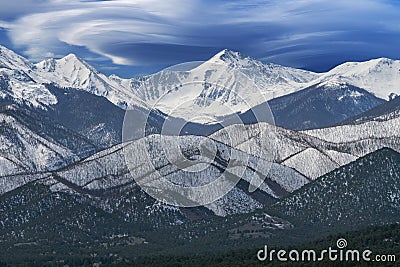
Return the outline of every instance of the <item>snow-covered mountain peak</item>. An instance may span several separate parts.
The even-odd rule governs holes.
[[[57,59],[57,63],[65,68],[70,68],[72,67],[75,71],[79,70],[83,70],[89,72],[91,72],[99,74],[99,72],[93,67],[82,59],[77,56],[74,54],[71,53],[66,56],[58,60]]]
[[[252,57],[246,56],[239,52],[233,51],[228,49],[224,49],[203,64],[217,64],[226,65],[232,68],[236,68],[242,71],[261,71],[265,74],[274,75],[280,75],[284,76],[289,79],[294,79],[299,78],[298,82],[310,81],[319,77],[319,75],[310,71],[292,68],[273,63],[265,63]],[[295,77],[297,76],[303,76],[301,77]]]
[[[396,60],[391,59],[387,58],[375,58],[377,59],[372,59],[367,61],[361,62],[347,62],[340,65],[334,68],[330,71],[327,73],[342,73],[346,70],[352,69],[352,74],[361,74],[377,72],[381,72],[387,70],[387,68],[392,68],[396,63],[398,64],[400,63]]]
[[[92,80],[94,74],[92,69],[87,67],[87,64],[80,60],[75,56],[75,55],[71,54],[63,58],[57,60],[53,59],[49,59],[41,62],[36,65],[39,71],[41,71],[42,76],[49,78],[49,81],[56,83],[63,87],[71,87],[79,89],[90,89],[93,87]]]
[[[378,58],[363,62],[348,62],[340,65],[328,72],[322,75],[318,82],[328,82],[330,81],[347,83],[357,87],[362,88],[380,98],[388,100],[394,95],[400,95],[400,60],[394,60],[386,58]]]
[[[62,58],[58,59],[50,58],[52,59],[47,59],[36,64],[37,69],[42,72],[42,76],[47,77],[52,79],[50,81],[58,84],[64,87],[71,87],[79,89],[90,89],[95,85],[91,84],[94,82],[93,78],[103,78],[107,79],[107,77],[98,72],[95,68],[74,54],[71,53],[66,56]]]
[[[311,80],[318,78],[318,74],[303,70],[296,69],[273,64],[265,64],[260,61],[226,49],[218,53],[207,61],[188,71],[179,71],[167,70],[147,77],[141,81],[130,81],[131,87],[143,101],[154,107],[171,116],[192,120],[193,114],[199,115],[195,122],[208,123],[218,121],[218,117],[240,112],[245,112],[252,108],[273,98],[294,92],[305,87]],[[128,82],[115,77],[111,77],[116,83],[127,84]]]
[[[210,63],[229,64],[237,64],[242,62],[239,62],[248,59],[241,54],[241,53],[235,51],[227,50],[229,49],[225,49],[214,55],[210,60],[206,61]]]
[[[381,58],[372,59],[368,61],[366,62],[368,62],[372,64],[372,65],[374,64],[378,66],[381,65],[379,66],[386,65],[391,65],[396,63],[396,60],[388,58],[383,57]]]
[[[146,104],[137,97],[132,90],[129,82],[118,82],[116,78],[110,78],[101,73],[76,55],[71,54],[59,59],[50,58],[34,64],[10,50],[0,45],[0,79],[4,81],[4,86],[5,90],[1,93],[0,97],[12,99],[19,103],[24,103],[47,110],[47,106],[57,104],[57,98],[46,88],[45,84],[53,84],[65,88],[71,88],[83,90],[96,95],[105,97],[111,102],[120,107],[125,109],[138,107],[146,107]]]
[[[81,61],[79,57],[72,53],[69,53],[69,54],[62,58],[62,59],[67,60],[77,60]]]
[[[237,69],[242,71],[246,69],[255,71],[265,69],[271,70],[275,68],[276,69],[285,68],[285,67],[278,65],[270,63],[266,64],[256,59],[244,55],[239,52],[230,50],[228,49],[224,49],[215,55],[203,64],[208,65],[212,65],[212,64],[224,66],[231,68]]]
[[[79,71],[92,72],[98,74],[99,72],[93,67],[82,59],[77,56],[74,54],[68,54],[68,55],[58,60],[57,61],[58,64],[64,68],[71,68],[75,71]]]
[[[136,106],[147,108],[157,103],[156,108],[167,114],[174,110],[173,117],[186,118],[187,114],[207,115],[209,121],[200,121],[206,123],[219,121],[219,117],[239,112],[245,112],[251,108],[263,102],[301,90],[316,86],[324,89],[344,89],[343,94],[354,96],[360,94],[351,93],[355,87],[365,90],[379,98],[390,99],[400,94],[400,61],[386,58],[380,58],[362,62],[347,62],[326,73],[320,74],[261,61],[227,49],[221,51],[207,61],[187,71],[171,70],[139,78],[123,79],[115,75],[107,77],[98,71],[76,55],[70,54],[60,59],[48,59],[34,65],[27,60],[8,49],[0,46],[0,75],[12,90],[6,93],[14,98],[19,97],[35,106],[44,107],[57,103],[57,99],[43,85],[51,83],[60,87],[80,89],[96,95],[105,97],[117,106],[126,109]]]
[[[111,79],[98,71],[96,69],[74,54],[70,54],[60,59],[48,59],[38,63],[36,66],[40,76],[45,78],[48,83],[54,83],[62,87],[79,89],[87,91],[96,95],[106,97],[113,103],[123,108],[127,108],[135,106],[145,106],[134,94],[126,84],[116,82],[115,77]]]

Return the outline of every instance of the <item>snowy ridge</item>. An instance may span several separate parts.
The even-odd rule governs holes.
[[[394,60],[386,58],[377,58],[379,59],[374,59],[364,62],[350,62],[339,65],[316,80],[312,83],[322,83],[326,85],[333,84],[347,83],[366,90],[371,93],[380,98],[387,100],[391,99],[396,95],[400,95],[400,60]]]
[[[3,46],[0,45],[0,69],[5,68],[11,69],[11,70],[16,69],[23,70],[21,71],[29,72],[33,69],[34,65],[26,59],[23,57],[8,49]]]
[[[269,63],[264,63],[236,52],[224,49],[207,61],[187,71],[179,71],[172,68],[162,72],[138,78],[124,79],[114,75],[108,77],[99,72],[80,58],[72,54],[60,59],[48,59],[34,65],[27,60],[8,49],[0,46],[0,80],[10,88],[10,92],[1,94],[1,98],[9,98],[19,103],[26,103],[32,106],[44,109],[57,103],[57,99],[45,88],[44,84],[52,83],[60,87],[80,89],[106,98],[114,104],[123,109],[130,109],[136,107],[148,108],[152,107],[172,116],[201,123],[212,123],[219,122],[224,116],[240,112],[242,113],[269,100],[296,92],[314,86],[324,88],[339,89],[348,85],[354,86],[365,90],[382,99],[388,100],[400,94],[400,61],[382,58],[363,62],[351,62],[340,65],[328,72],[319,74],[304,70],[291,68]],[[361,96],[356,94],[339,96],[338,98],[354,98],[356,102]],[[196,118],[188,114],[198,114]]]
[[[318,77],[315,73],[281,66],[273,64],[266,64],[251,58],[242,56],[240,53],[227,50],[223,50],[209,60],[188,71],[178,71],[168,70],[145,77],[142,82],[131,82],[132,90],[136,91],[141,99],[150,105],[170,115],[201,123],[217,122],[215,118],[239,112],[244,112],[272,98],[293,92],[303,87],[310,81]],[[194,113],[199,115],[194,119],[190,115]]]
[[[167,137],[168,142],[176,142],[176,138],[178,138],[183,150],[189,158],[193,159],[193,167],[201,167],[205,160],[198,156],[197,144],[209,144],[211,150],[215,144],[221,152],[218,160],[214,159],[208,168],[198,172],[189,172],[181,170],[169,162],[161,147],[159,135],[153,135],[139,140],[121,144],[95,154],[82,161],[57,171],[46,174],[51,180],[45,180],[45,184],[50,184],[53,191],[59,191],[89,195],[100,197],[100,192],[131,191],[137,188],[135,179],[145,178],[149,187],[152,188],[152,183],[158,181],[160,175],[173,183],[185,186],[199,186],[209,183],[221,175],[221,168],[224,169],[224,162],[229,160],[230,148],[218,142],[213,143],[206,137],[187,136],[181,137]],[[279,165],[273,165],[270,173],[266,170],[259,169],[267,178],[260,188],[260,194],[264,194],[266,199],[276,199],[286,195],[308,183],[307,179],[297,172],[287,167]],[[205,207],[221,217],[230,214],[248,212],[264,206],[264,202],[248,194],[244,189],[237,187],[221,199]],[[228,169],[222,175],[231,175],[240,174],[248,166],[253,169],[259,160],[245,153],[238,151],[239,159],[243,156],[244,161],[237,160],[235,166]],[[11,190],[20,186],[21,176],[8,178],[9,184],[6,190]],[[124,152],[129,154],[129,161],[134,167],[135,172],[129,172]],[[251,171],[247,170],[243,178],[247,183],[251,182]],[[199,199],[190,193],[188,198]],[[146,148],[151,150],[145,150],[146,144],[152,144]],[[207,194],[200,197],[207,199]],[[10,185],[15,180],[15,186]],[[147,155],[151,156],[150,163]],[[28,177],[23,179],[33,180]],[[154,167],[159,171],[154,171]]]
[[[7,70],[3,71],[0,70],[0,80],[1,86],[0,97],[3,99],[21,104],[24,104],[32,107],[46,110],[48,106],[57,104],[58,100],[44,85],[35,83],[31,81],[27,81],[25,75],[16,71],[11,71]]]
[[[273,98],[291,93],[303,87],[308,83],[318,78],[320,74],[309,71],[287,67],[271,63],[264,63],[255,59],[243,55],[239,52],[236,52],[225,49],[214,56],[208,62],[216,64],[227,65],[231,68],[237,69],[244,73],[246,76],[256,84],[268,100]]]
[[[193,160],[193,167],[203,166],[204,160],[199,156],[197,147],[200,143],[212,150],[215,145],[221,153],[206,170],[198,172],[185,172],[170,163],[161,144],[159,135],[153,135],[134,141],[121,144],[95,154],[82,161],[57,171],[48,174],[52,180],[46,180],[46,184],[50,184],[53,191],[59,191],[89,195],[100,198],[99,192],[109,192],[117,190],[128,192],[137,188],[136,179],[144,176],[150,187],[161,176],[174,183],[185,186],[200,186],[209,183],[218,177],[225,166],[223,162],[229,161],[233,150],[239,157],[236,164],[228,169],[224,175],[238,175],[247,185],[253,183],[253,170],[256,169],[267,177],[257,190],[264,196],[260,198],[247,194],[247,188],[237,187],[222,198],[211,204],[204,206],[220,216],[249,212],[264,206],[268,199],[278,199],[304,186],[310,179],[314,179],[383,147],[390,147],[400,152],[400,139],[398,135],[400,123],[400,118],[386,121],[372,121],[357,125],[346,125],[310,131],[296,132],[264,123],[248,125],[244,135],[243,126],[233,125],[213,134],[211,138],[195,136],[165,137],[168,144],[178,142],[187,157]],[[3,192],[14,189],[24,184],[24,180],[31,181],[39,178],[15,176],[7,179]],[[272,157],[273,162],[271,170],[256,167],[256,165],[265,166],[262,159],[268,159]],[[130,155],[128,163],[133,164],[135,171],[131,173],[126,163],[124,151]],[[224,140],[235,140],[233,144],[224,144]],[[373,127],[375,131],[365,131],[373,126],[369,123],[377,123]],[[156,173],[152,166],[158,170]]]
[[[58,173],[60,176],[77,185],[90,190],[113,188],[123,185],[129,186],[134,184],[134,180],[144,176],[148,184],[151,189],[152,181],[158,181],[160,173],[165,178],[173,183],[185,186],[198,186],[206,184],[212,181],[221,175],[219,168],[223,167],[220,162],[216,161],[208,168],[199,172],[187,172],[179,169],[170,163],[164,154],[165,152],[161,150],[160,137],[156,135],[147,137],[136,141],[122,144],[108,150],[103,151],[74,166]],[[219,215],[225,215],[244,211],[248,212],[260,207],[262,207],[262,203],[248,195],[241,189],[236,188],[223,198],[232,200],[228,202],[221,199],[219,203],[224,207],[216,206],[218,203],[208,206],[206,206]],[[296,172],[292,172],[290,179],[285,176],[291,172],[286,170],[289,168],[282,167],[274,168],[275,172],[268,178],[274,180],[289,192],[296,190],[309,181]],[[183,146],[182,150],[186,152],[188,157],[194,160],[194,166],[203,164],[203,160],[196,155],[196,144],[213,144],[206,141],[206,137],[185,136],[187,137],[179,137],[179,143]],[[274,198],[280,197],[282,193],[271,187],[266,183],[261,186],[261,190]],[[222,151],[220,156],[222,161],[229,159],[229,148],[220,143],[216,143],[219,150]],[[129,163],[135,166],[135,173],[129,173],[125,161],[124,151],[130,155]],[[242,167],[238,166],[233,168],[227,169],[227,173],[235,174]],[[152,150],[147,152],[143,148],[150,142]],[[249,162],[250,166],[258,160],[252,158]],[[171,141],[175,142],[177,137],[168,137]],[[152,165],[153,163],[159,172],[154,172]],[[149,164],[148,152],[151,155],[151,160],[152,164]],[[287,186],[285,178],[290,180]],[[243,154],[243,159],[250,155]],[[268,171],[263,173],[268,177]],[[103,166],[100,170],[97,166]],[[101,180],[96,177],[103,177]],[[245,175],[245,180],[249,177]],[[206,194],[202,197],[207,198]]]
[[[48,107],[57,103],[57,99],[45,86],[45,84],[54,84],[60,87],[84,90],[96,95],[105,97],[114,104],[124,109],[136,107],[146,107],[146,104],[141,101],[130,89],[112,79],[110,79],[76,56],[72,54],[60,59],[48,59],[34,65],[26,59],[10,50],[0,45],[0,79],[2,87],[1,94],[2,98],[14,101],[18,103],[24,103],[36,108],[47,109]]]
[[[12,104],[3,103],[0,107],[0,176],[14,175],[18,173],[34,173],[52,170],[60,168],[87,156],[94,153],[98,150],[89,140],[73,132],[61,125],[55,123],[46,117],[41,117],[39,113],[27,108]]]
[[[53,105],[57,103],[56,97],[49,92],[42,83],[36,81],[41,79],[38,78],[34,71],[35,67],[29,61],[4,47],[0,46],[0,97],[9,101],[14,101],[21,104],[26,104],[36,108],[46,109],[48,105]]]
[[[84,61],[73,54],[70,54],[58,60],[50,59],[45,60],[36,64],[38,74],[46,79],[48,83],[54,83],[61,87],[65,87],[85,90],[96,95],[105,97],[118,106],[124,109],[132,108],[136,106],[144,107],[146,105],[137,98],[135,94],[125,87],[124,84],[119,84],[98,71]]]
[[[395,117],[395,118],[383,121],[369,121],[356,125],[346,125],[334,127],[313,130],[303,131],[307,134],[330,142],[340,143],[347,142],[354,142],[362,140],[371,139],[378,139],[387,138],[400,139],[400,117]]]
[[[236,125],[230,126],[211,135],[210,137],[221,142],[226,142],[232,135],[238,141],[233,147],[261,158],[265,158],[274,155],[274,162],[293,168],[306,177],[314,179],[367,154],[383,147],[389,147],[400,152],[400,118],[396,118],[391,120],[381,121],[370,121],[356,125],[348,125],[298,132],[289,130],[264,123],[260,123],[252,125],[246,126],[246,130],[247,134],[243,134],[243,129]]]
[[[195,112],[204,118],[195,118],[195,122],[206,123],[219,121],[216,117],[224,116],[237,112],[244,112],[257,105],[269,100],[315,86],[325,90],[337,90],[355,87],[365,90],[380,99],[388,100],[400,94],[400,61],[382,58],[363,62],[351,62],[340,65],[326,73],[317,73],[291,68],[269,63],[266,64],[233,51],[223,50],[207,61],[194,68],[184,72],[168,70],[163,72],[138,79],[125,80],[119,79],[120,84],[129,85],[136,91],[141,99],[150,105],[168,114],[183,118],[189,119],[188,114]],[[342,90],[344,94],[337,97],[339,101],[346,98],[352,98],[356,102],[364,96],[358,92],[347,94],[347,90]]]
[[[388,148],[384,148],[367,155],[355,161],[321,177],[320,179],[275,205],[276,210],[279,210],[278,214],[288,216],[289,222],[291,219],[309,224],[312,230],[322,225],[331,226],[337,223],[342,227],[359,225],[363,227],[373,224],[389,224],[398,222],[400,211],[399,185],[400,177],[400,154]]]

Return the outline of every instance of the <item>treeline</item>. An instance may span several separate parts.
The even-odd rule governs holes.
[[[351,232],[339,235],[333,235],[323,239],[297,246],[282,248],[287,251],[294,249],[301,251],[305,249],[312,249],[320,251],[329,247],[336,248],[337,239],[344,238],[348,241],[348,249],[355,249],[362,251],[368,249],[374,252],[373,256],[377,254],[384,255],[395,255],[397,262],[380,262],[378,266],[400,266],[400,224],[392,224],[394,225],[378,226],[369,227],[363,230]],[[208,266],[228,267],[237,266],[293,266],[293,263],[283,263],[278,261],[270,262],[261,262],[257,259],[256,254],[260,248],[255,249],[247,249],[239,250],[222,254],[215,254],[187,256],[167,256],[145,257],[140,257],[129,263],[114,265],[119,267],[132,266],[179,266],[183,267]],[[309,266],[313,267],[324,266],[373,266],[372,262],[333,262],[326,260],[322,262],[296,262],[296,266]],[[281,248],[273,248],[278,250]]]

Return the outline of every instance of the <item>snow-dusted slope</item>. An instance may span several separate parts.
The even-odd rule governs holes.
[[[345,63],[336,67],[330,71],[322,75],[317,81],[322,83],[322,85],[327,86],[331,85],[336,86],[343,83],[347,83],[366,90],[380,98],[388,100],[396,95],[400,95],[400,60],[394,60],[386,58],[380,58],[362,62],[351,62]]]
[[[139,140],[121,144],[100,152],[82,161],[46,175],[52,179],[44,181],[51,186],[52,190],[90,195],[94,197],[100,197],[116,190],[122,192],[128,192],[138,187],[136,183],[137,179],[145,179],[147,188],[152,188],[153,184],[159,180],[160,176],[178,185],[194,187],[193,192],[189,192],[186,196],[194,201],[207,200],[210,196],[204,193],[199,196],[195,194],[195,188],[209,183],[221,176],[230,179],[244,170],[243,181],[225,196],[211,205],[205,206],[216,214],[222,216],[235,213],[249,212],[288,194],[308,183],[307,179],[297,172],[285,166],[274,164],[269,174],[267,169],[258,168],[259,173],[267,177],[255,194],[249,194],[248,186],[252,181],[254,175],[253,171],[260,159],[239,151],[235,152],[234,167],[226,167],[233,152],[230,148],[221,143],[211,141],[206,137],[187,136],[183,137],[166,137],[167,143],[179,142],[187,158],[191,159],[191,169],[204,167],[205,157],[199,155],[198,146],[212,150],[215,145],[221,153],[214,158],[210,156],[211,164],[206,168],[195,172],[183,170],[171,163],[171,154],[168,158],[164,149],[159,135],[153,135]],[[23,180],[31,181],[36,178],[15,176],[6,178],[11,185],[5,187],[8,191],[20,186]],[[126,154],[131,168],[126,163]],[[13,181],[16,181],[13,188]]]
[[[302,190],[297,191],[297,192],[274,206],[274,213],[278,216],[283,216],[288,220],[298,225],[307,225],[312,229],[319,229],[323,226],[332,228],[336,225],[340,225],[340,231],[347,227],[351,229],[357,226],[363,227],[373,224],[389,224],[398,222],[400,213],[400,154],[388,148],[384,148],[369,154],[322,177]]]
[[[377,97],[365,90],[346,83],[334,85],[335,84],[324,85],[320,83],[294,93],[274,99],[268,102],[269,106],[273,113],[276,125],[295,130],[313,129],[327,127],[340,123],[346,119],[367,111],[387,101]]]
[[[396,118],[400,117],[400,97],[397,97],[385,103],[356,116],[352,117],[347,120],[342,122],[343,126],[345,124],[360,124],[364,122],[371,121],[385,121]]]
[[[334,127],[313,130],[305,131],[306,134],[317,137],[324,140],[331,142],[340,143],[361,141],[361,140],[390,138],[399,139],[400,142],[400,118],[395,118],[385,121],[368,121],[360,124],[354,125],[346,125]]]
[[[0,98],[6,101],[18,103],[27,105],[31,107],[38,108],[45,110],[51,105],[57,104],[57,99],[44,85],[31,81],[29,77],[24,73],[19,71],[13,70],[0,70]]]
[[[340,126],[300,132],[288,130],[268,124],[262,123],[246,126],[246,131],[241,127],[234,125],[219,131],[209,137],[222,142],[228,142],[232,136],[238,142],[232,146],[237,149],[241,150],[261,158],[270,158],[273,154],[273,161],[292,168],[309,178],[314,179],[333,170],[358,158],[383,147],[389,147],[400,152],[400,118],[375,121],[374,120],[355,125],[344,125]],[[392,117],[389,113],[388,118]]]
[[[167,145],[178,142],[186,157],[191,160],[191,167],[201,167],[204,162],[198,148],[200,144],[211,151],[216,147],[220,153],[214,158],[210,158],[212,164],[206,169],[196,172],[183,171],[170,163],[170,157],[176,154],[166,154],[170,147],[162,147],[160,135],[152,135],[139,140],[121,144],[98,153],[78,163],[49,174],[52,178],[45,181],[56,191],[84,194],[100,197],[107,192],[113,192],[117,189],[127,193],[137,187],[136,179],[145,178],[150,189],[161,176],[174,183],[184,186],[202,186],[216,179],[222,173],[231,177],[239,176],[243,179],[234,189],[221,199],[205,207],[221,216],[236,213],[250,212],[286,195],[307,184],[309,179],[314,179],[380,148],[388,146],[400,152],[400,138],[398,134],[400,119],[367,122],[357,125],[347,125],[311,131],[298,132],[285,129],[264,123],[249,125],[243,131],[243,126],[235,125],[226,128],[210,136],[218,142],[210,142],[210,138],[193,136],[175,137],[165,137]],[[8,179],[5,187],[8,191],[36,178],[16,176]],[[255,194],[249,194],[248,186],[254,182],[254,169],[266,177]],[[124,151],[130,155],[128,161],[135,171],[129,173]],[[272,158],[273,162],[271,169],[262,169],[268,164],[263,160]],[[227,163],[235,153],[235,165],[227,167]],[[377,123],[373,132],[365,130],[373,126],[369,123]],[[229,140],[234,149],[223,143]],[[189,198],[193,197],[197,202],[196,196],[189,194]],[[206,199],[208,195],[200,195]]]
[[[41,125],[46,122],[37,121],[28,115],[24,114],[24,111],[15,106],[6,106],[2,105],[0,115],[0,176],[12,175],[18,173],[32,173],[56,169],[78,160],[80,157],[85,156],[89,153],[93,153],[95,149],[91,145],[62,127],[56,128],[52,124]],[[66,146],[71,142],[75,144],[82,154],[78,156],[77,152]],[[55,136],[51,136],[51,131],[61,139],[55,140]],[[46,129],[39,131],[45,127]]]
[[[212,163],[206,169],[194,172],[182,170],[170,163],[172,154],[167,157],[166,152],[162,147],[160,136],[154,135],[136,141],[123,144],[101,152],[76,165],[59,172],[58,175],[78,186],[88,190],[110,189],[121,186],[130,187],[135,185],[135,179],[145,179],[149,188],[153,186],[153,181],[158,181],[160,175],[173,183],[184,186],[199,186],[208,184],[220,176],[233,175],[240,173],[238,169],[248,166],[253,167],[257,159],[251,157],[247,162],[248,154],[238,151],[239,155],[236,159],[237,167],[225,169],[225,163],[230,160],[229,148],[222,144],[209,142],[208,138],[191,136],[181,137],[167,137],[167,143],[178,141],[187,158],[192,159],[192,168],[203,167],[204,159],[198,155],[197,145],[207,146],[211,150],[215,144],[221,153],[217,158],[210,158]],[[308,182],[304,177],[286,167],[273,167],[274,172],[268,176],[268,170],[263,173],[267,178],[260,188],[266,199],[270,198],[275,199],[294,191]],[[221,206],[217,207],[215,205],[208,207],[218,215],[226,215],[232,213],[239,213],[248,212],[263,206],[263,202],[246,193],[249,188],[237,188],[223,197],[231,200],[229,202],[221,200]],[[55,188],[71,190],[71,186],[59,182]],[[134,171],[129,173],[125,160],[125,155],[129,155],[128,163]],[[193,192],[186,196],[195,201],[200,201]],[[249,183],[251,178],[250,172],[242,178]],[[202,193],[201,198],[206,199],[211,196]],[[226,171],[221,173],[222,168]]]
[[[34,66],[33,65],[33,64],[23,57],[10,50],[5,47],[0,45],[0,69],[6,68],[11,70],[15,69],[19,69],[26,72],[30,72]]]

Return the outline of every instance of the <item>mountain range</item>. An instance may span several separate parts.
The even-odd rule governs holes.
[[[123,109],[141,108],[148,109],[157,109],[171,117],[185,119],[193,122],[213,124],[227,120],[226,116],[237,113],[245,113],[251,109],[268,101],[277,125],[292,129],[307,129],[329,126],[368,110],[399,94],[400,69],[400,61],[382,58],[360,63],[345,63],[326,73],[315,73],[269,63],[265,64],[236,52],[224,50],[196,67],[189,64],[188,70],[170,68],[155,74],[138,78],[124,79],[114,75],[107,77],[76,56],[71,54],[61,59],[50,59],[34,64],[4,47],[0,47],[1,80],[4,88],[2,99],[27,103],[31,106],[45,110],[57,103],[57,97],[44,85],[51,84],[60,88],[72,88],[82,90],[107,99],[115,105]],[[299,109],[294,112],[292,108],[301,102],[311,109]],[[194,111],[197,118],[191,117]],[[329,116],[335,117],[329,122]],[[243,116],[244,124],[247,118]]]
[[[237,247],[248,247],[267,240],[282,244],[371,225],[398,222],[399,207],[400,97],[400,61],[382,58],[358,63],[345,63],[326,73],[318,73],[262,62],[225,49],[207,61],[172,67],[158,73],[131,79],[103,75],[83,60],[72,54],[60,59],[49,59],[35,64],[0,45],[0,209],[3,215],[0,221],[1,259],[8,253],[20,253],[23,248],[30,252],[23,257],[54,261],[65,259],[61,254],[72,243],[71,258],[94,251],[112,263],[130,259],[129,254],[168,253],[171,249],[186,250],[209,242],[209,249],[226,248],[224,243],[230,242]],[[139,179],[145,179],[145,186],[152,189],[161,179],[190,189],[178,195],[193,203],[207,203],[193,208],[181,207],[152,198],[138,184]],[[232,189],[221,198],[213,199],[211,194],[196,195],[194,188],[209,184],[220,177],[232,184]],[[135,120],[127,122],[142,125],[127,136],[124,131],[127,115]],[[174,160],[177,156],[175,144],[180,149],[187,165],[182,169]],[[172,130],[165,132],[165,124]]]

